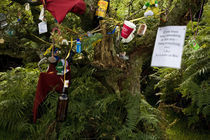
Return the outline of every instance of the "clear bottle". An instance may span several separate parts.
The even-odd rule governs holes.
[[[77,39],[76,46],[76,51],[77,53],[81,53],[81,44],[80,39]]]

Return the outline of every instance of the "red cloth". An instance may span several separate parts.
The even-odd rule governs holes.
[[[84,13],[86,9],[86,5],[84,1],[82,0],[45,0],[46,4],[46,6],[45,4],[47,10],[53,15],[58,22],[59,23],[61,23],[65,17],[68,12],[72,12],[76,14],[84,14]],[[42,1],[43,3],[43,0]]]
[[[51,63],[47,72],[44,72],[40,73],[40,74],[37,87],[36,93],[34,101],[33,112],[33,122],[36,123],[37,115],[38,108],[41,103],[45,100],[47,96],[50,91],[55,90],[57,92],[61,93],[63,88],[63,76],[61,76],[57,75],[57,72],[55,68],[55,65],[52,64]],[[66,79],[69,80],[70,80],[70,70],[66,75]]]

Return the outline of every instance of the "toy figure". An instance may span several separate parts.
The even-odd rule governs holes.
[[[144,5],[143,9],[147,9],[145,13],[144,14],[145,17],[156,15],[158,14],[159,10],[158,5],[158,1],[156,0],[150,0],[150,2],[148,2]]]

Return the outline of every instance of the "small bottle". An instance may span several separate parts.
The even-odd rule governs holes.
[[[98,4],[98,8],[96,12],[96,17],[97,15],[98,19],[102,20],[106,15],[107,9],[108,9],[109,1],[110,0],[99,0]]]
[[[77,39],[76,46],[76,51],[77,53],[81,53],[81,44],[80,39]]]
[[[57,109],[56,116],[56,120],[57,122],[61,122],[65,121],[67,117],[68,103],[69,99],[68,98],[68,94],[67,96],[68,92],[68,88],[63,87],[63,93],[59,96],[58,100]]]

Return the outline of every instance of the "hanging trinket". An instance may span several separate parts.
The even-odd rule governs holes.
[[[92,37],[94,35],[92,33],[88,31],[87,34],[88,37]]]
[[[145,33],[147,29],[147,25],[145,24],[141,24],[138,29],[137,33],[139,36],[143,36]]]
[[[143,9],[147,9],[146,10],[144,14],[144,17],[153,16],[153,15],[157,15],[159,11],[158,5],[158,1],[156,0],[150,0],[150,2],[148,2],[144,5]]]
[[[76,46],[76,51],[77,53],[81,53],[81,44],[80,39],[77,39]]]
[[[28,11],[30,10],[30,5],[31,4],[27,3],[25,5],[25,10]]]
[[[11,37],[11,36],[15,35],[15,33],[14,29],[9,29],[5,31],[6,34]]]
[[[4,44],[4,39],[2,37],[0,40],[0,44]]]
[[[44,10],[45,10],[43,6],[42,8],[39,16],[39,20],[43,21],[44,19]]]
[[[101,19],[102,20],[106,15],[107,10],[109,2],[107,1],[109,0],[99,0],[98,4],[98,8],[96,12],[96,17],[97,15],[98,19]]]
[[[126,52],[122,52],[117,56],[120,58],[124,60],[129,60],[129,58],[130,57],[126,56]]]
[[[136,30],[136,25],[133,23],[129,21],[124,21],[124,23],[121,33],[122,41],[123,43],[127,43],[131,41],[132,41],[135,36],[134,37],[134,33]]]
[[[2,29],[8,25],[7,21],[6,20],[6,15],[2,13],[0,13],[0,26],[1,28],[0,29]]]
[[[17,22],[20,22],[21,20],[21,14],[22,16],[21,12],[18,12],[18,17]]]
[[[65,45],[67,45],[68,47],[69,44],[67,40],[66,39],[62,39],[62,43],[60,44]]]
[[[47,23],[43,21],[38,24],[39,30],[39,34],[46,33],[48,31],[47,28]]]
[[[41,10],[39,18],[39,20],[43,21],[39,23],[38,26],[39,30],[39,34],[45,33],[48,32],[47,27],[47,23],[43,20],[45,20],[44,17],[44,9],[45,11],[44,6]]]
[[[65,121],[67,116],[68,102],[69,98],[68,100],[68,88],[64,87],[63,88],[63,93],[59,96],[57,108],[56,115],[56,121],[61,122]]]
[[[198,50],[200,47],[198,43],[197,44],[196,40],[192,39],[194,40],[190,40],[190,42],[189,40],[190,46],[194,48],[194,50]]]
[[[57,75],[63,75],[64,71],[64,67],[62,61],[59,61],[56,67],[57,73]]]
[[[57,72],[57,75],[64,75],[64,71],[65,61],[64,59],[60,59],[62,60],[58,61],[56,68]],[[69,65],[67,61],[66,62],[66,74],[70,69],[68,68],[68,64]]]

